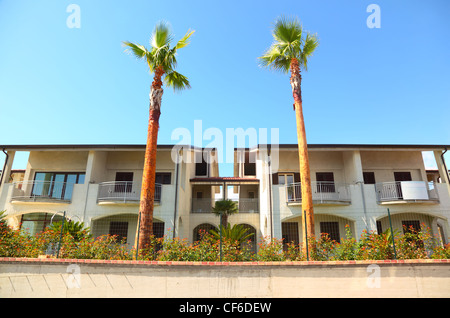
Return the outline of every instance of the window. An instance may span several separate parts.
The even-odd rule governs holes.
[[[421,230],[420,221],[416,220],[408,220],[406,221],[402,221],[403,231],[404,233],[413,232],[418,232]]]
[[[155,183],[160,184],[171,184],[171,173],[169,172],[157,172],[155,176]]]
[[[244,171],[244,175],[250,176],[255,176],[256,174],[256,153],[245,152],[245,156]]]
[[[283,222],[282,225],[283,250],[287,250],[287,244],[289,243],[293,243],[296,245],[300,244],[299,243],[299,239],[298,224],[297,222]]]
[[[115,183],[115,192],[125,192],[130,193],[132,190],[133,173],[131,172],[116,172]]]
[[[35,235],[35,234],[44,230],[48,226],[52,223],[61,222],[63,217],[59,215],[55,215],[47,213],[31,213],[27,214],[23,214],[21,220],[21,230],[25,231],[31,235]]]
[[[85,179],[85,172],[36,172],[35,175],[33,186],[31,193],[33,197],[45,197],[55,199],[70,200],[72,195],[73,187],[74,184],[79,184],[84,183]]]
[[[292,173],[279,173],[278,176],[278,184],[282,185],[289,184],[293,183],[294,181],[294,174]]]
[[[412,181],[411,173],[409,172],[394,172],[394,175],[395,181]]]
[[[383,233],[382,228],[382,226],[381,221],[376,221],[377,231],[378,234],[382,234]]]
[[[117,235],[117,242],[121,242],[123,239],[125,244],[126,242],[126,241],[128,230],[128,222],[110,222],[109,234],[112,235]]]
[[[374,172],[363,172],[364,184],[375,184],[375,177]]]
[[[196,152],[195,155],[195,175],[198,176],[208,176],[208,168],[207,163],[203,155],[203,152]]]
[[[164,230],[165,224],[164,222],[160,222],[157,221],[153,222],[153,231],[155,238],[162,238],[164,235]]]
[[[405,220],[407,221],[402,221],[403,233],[405,234],[409,233],[414,234],[416,234],[421,231],[421,227],[420,222],[419,220]],[[415,239],[407,238],[407,241],[412,241],[420,247],[423,247],[423,241],[416,238]]]
[[[321,192],[328,193],[335,192],[334,177],[334,176],[332,172],[317,172],[316,174],[317,188],[317,192]]]
[[[327,233],[329,236],[331,240],[335,240],[336,242],[340,243],[339,225],[338,222],[320,222],[320,232],[323,233]]]

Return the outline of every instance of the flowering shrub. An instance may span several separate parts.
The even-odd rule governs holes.
[[[308,259],[319,261],[385,259],[421,259],[425,258],[440,259],[450,259],[450,244],[443,245],[431,235],[430,229],[422,225],[421,231],[406,228],[404,234],[386,232],[381,234],[363,232],[358,241],[353,237],[349,226],[346,226],[346,233],[340,243],[330,239],[329,234],[323,234],[318,238],[310,238],[308,242]],[[249,244],[226,238],[221,242],[211,234],[204,232],[199,240],[191,244],[185,239],[164,237],[160,238],[152,237],[149,247],[139,250],[139,259],[146,260],[171,261],[219,261],[221,248],[223,261],[231,262],[242,261],[305,261],[307,256],[301,244],[287,243],[283,246],[283,240],[265,237],[261,239],[257,253],[252,252]],[[46,253],[58,251],[60,258],[81,259],[129,260],[136,259],[136,251],[127,247],[124,241],[119,241],[117,236],[107,235],[94,238],[87,233],[75,234],[66,231],[61,235],[60,230],[55,227],[46,229],[33,236],[23,231],[12,230],[0,216],[0,257],[25,257],[34,258]],[[392,239],[395,244],[395,254],[393,249]]]
[[[256,258],[259,261],[286,261],[286,256],[283,250],[283,245],[281,240],[274,238],[270,240],[265,237],[259,245],[259,249]]]

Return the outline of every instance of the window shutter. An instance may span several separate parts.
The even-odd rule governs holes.
[[[294,182],[296,183],[301,182],[300,177],[300,173],[294,173]]]
[[[278,173],[273,173],[272,176],[272,184],[274,185],[278,185]]]

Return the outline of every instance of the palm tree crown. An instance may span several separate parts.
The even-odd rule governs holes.
[[[150,49],[148,49],[142,45],[124,41],[123,45],[127,47],[127,51],[131,53],[139,59],[145,59],[151,73],[155,73],[160,72],[161,76],[164,76],[164,81],[167,86],[173,87],[175,91],[191,87],[187,77],[175,71],[177,63],[176,57],[178,49],[185,47],[190,44],[190,38],[194,31],[189,30],[176,44],[175,46],[171,47],[171,44],[174,38],[169,26],[166,22],[162,21],[157,24],[150,39]]]
[[[273,29],[272,34],[274,41],[270,47],[264,53],[259,59],[261,67],[267,67],[287,73],[289,72],[292,60],[294,59],[298,61],[299,66],[306,70],[308,59],[311,56],[318,45],[318,39],[316,35],[307,32],[305,37],[301,22],[296,18],[289,19],[285,17],[281,17],[276,22]]]
[[[239,212],[237,204],[233,201],[229,199],[225,199],[223,200],[216,201],[215,205],[212,209],[212,212],[217,215],[222,217],[221,218],[221,223],[223,226],[227,226],[228,222],[228,216]]]

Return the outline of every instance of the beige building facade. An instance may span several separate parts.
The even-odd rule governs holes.
[[[405,227],[427,226],[442,244],[448,243],[450,234],[450,193],[448,172],[442,155],[448,146],[414,145],[309,145],[316,235],[327,233],[338,242],[346,233],[346,228],[350,229],[353,236],[359,238],[363,230],[383,232],[391,225],[400,231]],[[211,212],[215,201],[225,198],[231,199],[238,204],[239,213],[228,217],[231,224],[242,224],[255,234],[252,243],[255,250],[262,239],[273,237],[296,243],[303,241],[301,221],[301,189],[297,145],[279,145],[275,147],[261,145],[248,149],[235,149],[234,177],[220,177],[215,151],[187,146],[160,145],[157,152],[154,221],[154,235],[185,238],[192,242],[199,239],[199,231],[218,227],[219,218]],[[94,236],[113,234],[125,239],[130,248],[134,245],[137,225],[145,146],[141,145],[49,145],[15,146],[1,146],[6,155],[0,187],[0,211],[5,210],[9,224],[34,234],[64,216],[89,226]],[[11,169],[17,152],[29,152],[26,170],[18,172]],[[438,169],[427,171],[422,154],[426,151],[433,153]]]

